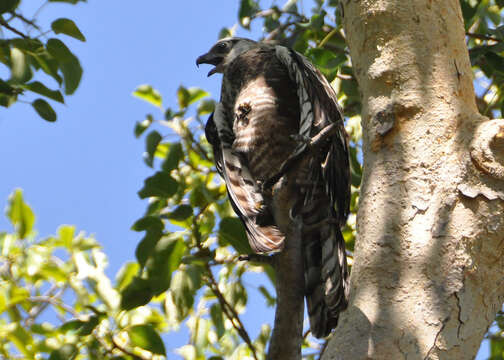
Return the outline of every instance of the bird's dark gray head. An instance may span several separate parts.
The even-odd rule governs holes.
[[[215,66],[208,74],[208,77],[215,73],[223,73],[227,65],[231,63],[237,56],[257,45],[256,41],[244,38],[230,37],[219,40],[215,45],[213,45],[209,52],[198,57],[196,61],[196,65],[205,64],[210,64]]]

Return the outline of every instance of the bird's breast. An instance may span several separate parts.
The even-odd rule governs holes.
[[[290,136],[296,133],[297,114],[289,109],[277,95],[275,78],[266,81],[264,77],[259,77],[254,80],[248,82],[238,94],[234,106],[234,118],[233,129],[235,136],[235,140],[233,144],[233,150],[243,154],[247,160],[249,169],[252,175],[256,180],[263,181],[274,175],[279,169],[281,165],[293,151],[296,144]]]

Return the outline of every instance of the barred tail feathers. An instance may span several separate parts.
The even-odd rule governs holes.
[[[304,217],[304,227],[308,228],[303,233],[304,260],[305,272],[305,293],[311,329],[313,335],[318,338],[327,336],[337,324],[339,313],[347,307],[348,293],[348,273],[344,241],[337,221],[327,221],[333,219],[317,219],[313,213]]]

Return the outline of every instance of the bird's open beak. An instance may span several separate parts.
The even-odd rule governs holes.
[[[222,57],[218,56],[215,55],[211,53],[207,53],[198,57],[196,60],[196,65],[199,67],[200,64],[208,64],[216,66],[206,75],[210,76],[219,71],[219,66],[218,66],[222,61]]]

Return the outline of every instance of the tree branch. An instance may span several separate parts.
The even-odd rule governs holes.
[[[252,343],[250,337],[247,332],[237,313],[233,307],[229,303],[219,289],[217,283],[209,265],[207,264],[206,266],[208,278],[208,284],[210,288],[216,296],[222,308],[225,315],[231,322],[233,326],[240,336],[245,342],[248,346],[252,352],[254,359],[259,360],[258,359],[255,347]]]
[[[490,41],[501,42],[502,40],[495,37],[490,36],[482,34],[478,34],[469,32],[465,32],[466,36],[477,39]]]
[[[22,38],[27,39],[28,37],[28,36],[8,24],[4,19],[0,17],[0,25],[4,27],[14,33],[22,37]]]

